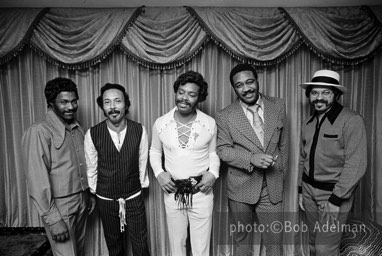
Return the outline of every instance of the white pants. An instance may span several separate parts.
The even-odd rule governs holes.
[[[177,201],[174,200],[174,194],[164,194],[164,198],[170,246],[172,256],[186,256],[187,254],[186,250],[187,228],[190,224],[190,237],[192,252],[192,256],[208,256],[210,251],[210,242],[212,223],[213,201],[213,193],[212,190],[207,194],[200,192],[194,194],[192,200],[192,207],[180,209]]]

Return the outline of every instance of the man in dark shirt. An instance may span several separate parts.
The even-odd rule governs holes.
[[[339,256],[340,241],[342,236],[341,228],[346,221],[353,202],[354,191],[359,181],[366,171],[366,132],[363,118],[355,112],[341,105],[338,100],[345,90],[343,86],[339,84],[339,73],[328,70],[319,70],[314,75],[312,81],[300,85],[305,91],[306,96],[314,109],[314,114],[302,123],[300,161],[299,170],[302,181],[299,191],[299,202],[301,209],[305,211],[310,232],[309,237],[310,251],[311,255]],[[334,227],[330,230],[325,229],[324,225]]]

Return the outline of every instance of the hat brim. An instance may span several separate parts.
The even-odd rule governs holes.
[[[328,83],[320,82],[305,82],[307,83],[300,84],[300,86],[301,88],[306,89],[311,86],[321,86],[330,87],[334,87],[341,91],[341,92],[345,92],[346,91],[345,87],[344,87],[341,85]]]

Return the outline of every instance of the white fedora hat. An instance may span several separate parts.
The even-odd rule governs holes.
[[[341,91],[341,92],[345,92],[346,88],[339,84],[340,75],[337,72],[329,70],[319,70],[314,73],[314,74],[311,82],[307,82],[302,84],[300,84],[300,87],[304,89],[308,88],[310,86],[327,86],[334,87]]]

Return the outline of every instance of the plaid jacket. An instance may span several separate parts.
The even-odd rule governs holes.
[[[266,178],[271,202],[276,203],[282,201],[283,197],[283,189],[284,179],[288,163],[288,133],[285,109],[285,104],[282,99],[270,97],[262,95],[264,104],[264,148],[261,144],[256,134],[244,113],[242,106],[238,100],[216,114],[216,120],[218,127],[217,152],[221,160],[225,162],[228,166],[227,181],[228,197],[233,200],[240,202],[251,204],[255,204],[259,199],[262,187],[264,172]],[[275,164],[266,170],[255,167],[250,162],[252,154],[263,153],[275,156],[279,156]]]

